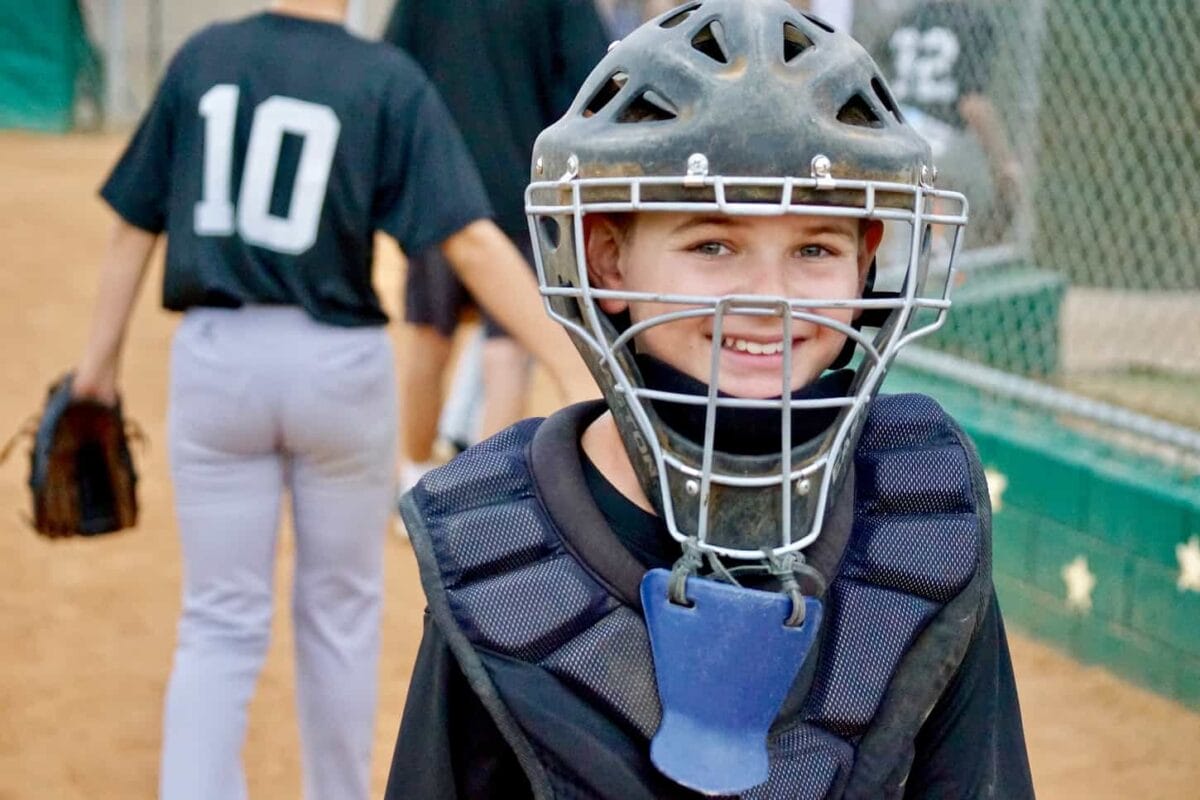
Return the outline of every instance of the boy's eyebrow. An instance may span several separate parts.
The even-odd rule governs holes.
[[[814,227],[806,229],[806,233],[809,235],[830,234],[835,235],[854,236],[857,231],[849,229],[844,226],[839,226],[833,222],[826,221],[819,224]]]
[[[744,219],[736,217],[717,215],[689,217],[671,230],[671,234],[679,234],[695,228],[710,225],[730,227],[744,227],[746,223]],[[836,220],[823,220],[810,227],[806,227],[804,233],[810,236],[825,234],[848,236],[854,236],[856,232],[839,225]]]
[[[736,217],[732,217],[717,215],[706,215],[708,216],[689,217],[672,229],[671,233],[676,234],[681,233],[696,227],[702,227],[706,225],[729,226],[740,226],[745,224]]]

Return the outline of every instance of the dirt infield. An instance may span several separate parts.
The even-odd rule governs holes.
[[[164,408],[168,343],[176,320],[157,309],[158,270],[151,275],[133,322],[122,376],[127,408],[145,427],[152,444],[139,455],[143,520],[138,530],[93,541],[47,542],[26,530],[19,516],[27,507],[23,449],[0,472],[0,649],[7,654],[0,663],[0,800],[153,797],[156,788],[160,706],[171,658],[179,603],[180,559],[167,476]],[[40,406],[45,384],[77,358],[88,323],[97,263],[110,218],[94,193],[123,142],[123,137],[38,137],[0,133],[0,234],[5,262],[0,271],[0,334],[4,366],[0,373],[0,437]],[[1035,643],[1015,637],[1013,645],[1035,778],[1040,796],[1048,798],[1193,798],[1200,783],[1200,716],[1122,683],[1100,670],[1084,668]],[[299,798],[298,742],[293,701],[292,641],[286,611],[291,543],[285,534],[280,549],[277,586],[280,603],[271,650],[252,708],[246,756],[251,798]],[[381,688],[374,765],[375,796],[381,795],[420,631],[422,599],[410,548],[391,536],[386,549],[387,594]],[[394,248],[383,247],[379,282],[389,305],[395,308],[399,270]]]

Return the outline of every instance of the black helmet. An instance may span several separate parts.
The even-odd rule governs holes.
[[[744,560],[802,550],[818,536],[827,504],[839,487],[869,404],[899,346],[939,327],[948,305],[949,267],[933,282],[927,267],[931,224],[953,230],[951,259],[967,217],[963,195],[934,189],[929,146],[906,124],[874,62],[852,38],[778,0],[705,0],[687,3],[643,25],[613,47],[589,77],[567,114],[538,137],[526,200],[542,289],[551,314],[566,326],[605,394],[641,484],[675,537],[715,554]],[[657,211],[743,214],[807,214],[884,220],[912,226],[900,291],[838,301],[837,307],[859,309],[856,326],[844,326],[814,312],[822,303],[784,297],[708,297],[655,295],[657,302],[678,302],[682,314],[708,313],[719,319],[738,314],[800,319],[836,328],[848,336],[847,356],[858,346],[864,356],[828,427],[807,442],[791,440],[791,411],[830,407],[829,400],[792,399],[786,386],[778,399],[739,404],[777,410],[782,430],[777,451],[750,455],[715,450],[713,437],[689,438],[663,421],[662,402],[706,406],[709,418],[740,400],[718,396],[716,390],[675,397],[648,390],[631,342],[639,331],[678,315],[632,327],[599,311],[587,272],[582,219],[585,214]],[[872,339],[859,326],[879,328]],[[651,299],[627,292],[630,301]]]

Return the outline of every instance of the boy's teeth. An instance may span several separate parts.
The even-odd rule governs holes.
[[[783,349],[783,342],[779,341],[771,343],[760,343],[732,337],[723,337],[723,346],[727,348],[735,349],[742,352],[747,352],[754,355],[773,355],[782,353]]]

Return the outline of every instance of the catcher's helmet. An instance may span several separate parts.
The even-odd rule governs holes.
[[[706,0],[685,4],[645,24],[613,47],[593,72],[565,116],[541,134],[534,146],[532,180],[525,196],[541,286],[550,314],[567,327],[606,396],[640,481],[674,537],[719,555],[749,560],[799,551],[818,537],[826,507],[845,473],[868,404],[899,347],[939,327],[948,307],[949,267],[935,275],[927,269],[931,224],[952,228],[950,261],[966,221],[966,200],[958,193],[935,190],[929,147],[903,120],[874,62],[853,39],[793,9],[785,0]],[[653,295],[598,290],[589,283],[583,234],[585,214],[656,211],[753,215],[797,214],[875,219],[912,227],[897,291],[821,302],[801,297],[725,296]],[[700,314],[714,317],[712,384],[698,395],[650,390],[634,355],[634,337],[649,326]],[[780,399],[756,400],[720,396],[716,390],[722,321],[736,314],[780,317],[785,347]],[[847,358],[857,345],[864,355],[845,397],[795,400],[790,393],[791,329],[794,319],[834,328],[847,336]],[[775,408],[781,444],[770,454],[744,455],[715,449],[713,432],[717,408]],[[631,325],[600,312],[599,297],[678,304],[679,311]],[[663,422],[663,403],[707,406],[706,434],[695,441]],[[809,441],[792,441],[792,411],[809,411],[836,408],[833,424]],[[840,324],[819,311],[831,308],[856,309],[855,325]],[[860,326],[879,328],[872,340]]]

